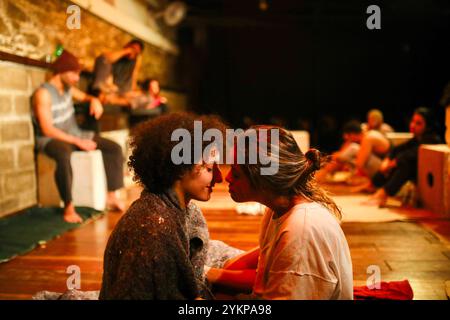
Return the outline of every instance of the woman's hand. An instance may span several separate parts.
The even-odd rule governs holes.
[[[380,167],[379,171],[384,174],[388,174],[391,170],[397,166],[397,162],[396,159],[391,159],[387,158],[385,159],[384,159]]]

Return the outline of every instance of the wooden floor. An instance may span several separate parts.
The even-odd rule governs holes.
[[[353,263],[355,285],[364,285],[368,277],[367,268],[371,265],[377,265],[381,271],[381,280],[388,281],[408,279],[412,286],[416,299],[447,299],[445,288],[445,281],[450,280],[450,245],[450,221],[440,216],[432,216],[423,221],[378,223],[344,223],[343,228],[350,246]],[[66,290],[67,266],[76,265],[81,268],[81,290],[99,290],[101,283],[103,253],[108,237],[121,215],[111,212],[98,219],[86,224],[77,229],[70,231],[27,254],[0,265],[0,299],[29,299],[38,291],[45,290],[62,292]],[[209,209],[204,211],[209,227],[211,238],[222,240],[233,246],[243,249],[249,249],[257,245],[257,238],[260,216],[251,216],[239,215],[232,210]],[[126,193],[129,203],[138,196],[139,190],[131,187]],[[218,187],[215,192],[226,192],[225,187]]]

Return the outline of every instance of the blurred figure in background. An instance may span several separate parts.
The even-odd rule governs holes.
[[[383,162],[379,171],[373,176],[372,181],[373,185],[379,188],[366,204],[384,206],[389,196],[394,196],[408,180],[416,181],[417,177],[418,155],[418,149],[421,144],[437,144],[442,142],[437,132],[434,118],[430,109],[422,107],[415,110],[410,123],[410,131],[415,136],[408,141],[394,148],[389,155]]]
[[[446,127],[445,138],[446,141],[448,146],[450,146],[450,83],[449,81],[443,91],[443,92],[442,96],[440,100],[439,104],[446,109],[445,122]]]
[[[125,45],[122,49],[101,54],[95,61],[94,72],[94,80],[90,89],[93,95],[97,96],[105,104],[111,104],[129,106],[129,99],[135,96],[138,89],[137,80],[141,64],[141,54],[144,48],[143,42],[137,39],[133,39]]]
[[[384,134],[388,133],[389,132],[394,132],[393,128],[388,124],[384,122],[384,118],[383,114],[380,110],[376,109],[373,109],[368,112],[367,117],[367,122],[362,124],[362,128],[363,132],[367,132],[371,130],[375,130],[379,131]]]
[[[342,136],[344,141],[340,149],[331,155],[331,161],[324,166],[321,170],[316,173],[315,177],[318,182],[324,182],[332,178],[333,174],[339,171],[348,171],[354,173],[356,166],[356,156],[360,148],[359,141],[359,136],[361,133],[361,125],[359,121],[353,120],[346,123],[343,128],[343,132]]]
[[[142,90],[140,95],[135,98],[131,100],[131,105],[132,109],[136,109],[157,110],[162,114],[168,111],[167,101],[168,102],[167,98],[161,95],[160,85],[157,79],[147,79],[142,83],[141,88]]]
[[[129,122],[131,127],[132,127],[139,123],[150,119],[163,114],[166,114],[169,110],[167,103],[167,98],[161,95],[159,82],[154,79],[146,79],[142,84],[140,94],[130,99],[130,104],[131,108]]]
[[[345,171],[350,173],[346,176],[351,176],[357,173],[357,159],[361,149],[360,143],[364,140],[364,135],[361,128],[361,123],[355,120],[351,120],[344,125],[343,130],[343,136],[344,142],[339,150],[331,155],[331,161],[316,174],[316,179],[321,182],[325,182],[327,179],[331,179],[331,176],[338,171]],[[381,163],[381,160],[373,154],[369,154],[367,159],[361,169],[370,176],[374,174],[378,169]]]

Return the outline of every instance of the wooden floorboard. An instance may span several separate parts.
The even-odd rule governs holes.
[[[412,286],[416,299],[447,299],[445,282],[450,280],[450,247],[445,240],[449,233],[450,229],[442,230],[441,225],[448,226],[448,221],[439,217],[424,222],[346,223],[342,226],[349,242],[353,263],[355,285],[363,285],[369,276],[367,268],[371,265],[380,267],[382,280],[391,281],[408,279]],[[38,291],[45,290],[62,292],[66,290],[67,266],[76,265],[81,268],[81,290],[98,290],[101,285],[103,253],[110,233],[122,215],[110,212],[103,217],[70,231],[25,255],[16,258],[6,263],[0,264],[0,299],[29,299]],[[257,245],[260,216],[245,216],[228,209],[209,209],[204,211],[208,224],[211,238],[220,240],[244,250],[252,248]],[[139,195],[137,189],[127,191],[129,203]],[[224,193],[227,189],[220,187],[217,192]]]

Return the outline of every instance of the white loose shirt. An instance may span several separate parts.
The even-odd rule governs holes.
[[[316,202],[298,204],[279,218],[273,218],[274,212],[268,209],[263,218],[259,242],[260,246],[260,252],[253,294],[262,299],[292,299],[296,300],[335,299],[353,299],[353,284],[352,265],[349,248],[344,234],[337,220],[327,209]]]

